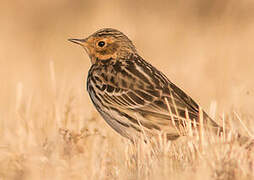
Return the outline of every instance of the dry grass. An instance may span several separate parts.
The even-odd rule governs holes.
[[[1,127],[0,168],[0,177],[3,179],[187,179],[192,176],[195,179],[254,179],[254,152],[249,151],[231,139],[235,135],[218,137],[212,134],[200,133],[200,129],[192,129],[187,125],[185,130],[189,136],[181,138],[174,142],[168,142],[162,134],[158,140],[152,140],[145,143],[142,139],[134,144],[125,139],[121,138],[110,129],[106,127],[104,122],[98,117],[96,113],[91,118],[87,118],[85,110],[79,111],[82,102],[78,101],[78,96],[69,92],[65,95],[44,103],[40,102],[38,107],[34,106],[33,97],[23,98],[22,84],[17,85],[16,106],[13,110],[11,119],[15,119],[15,125],[10,126],[6,124]]]
[[[247,150],[230,140],[233,136],[219,138],[202,132],[196,133],[188,131],[189,135],[174,142],[166,142],[163,137],[158,141],[145,144],[142,140],[133,144],[112,131],[95,111],[85,90],[85,79],[90,63],[88,58],[81,49],[67,42],[68,38],[83,37],[102,27],[114,27],[126,33],[134,42],[143,57],[160,69],[174,82],[182,88],[202,105],[221,125],[248,135],[254,134],[253,108],[254,87],[253,83],[254,71],[253,54],[254,30],[254,5],[251,0],[235,1],[206,0],[178,1],[139,1],[134,4],[129,1],[119,1],[109,0],[107,4],[100,1],[52,1],[39,0],[28,4],[22,1],[2,2],[0,9],[1,28],[0,57],[0,179],[142,179],[254,179],[254,153]]]

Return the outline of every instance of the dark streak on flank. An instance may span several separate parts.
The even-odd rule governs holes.
[[[114,119],[115,121],[125,127],[131,127],[129,125],[116,119]]]
[[[94,77],[91,77],[91,81],[95,84],[96,84],[96,79],[95,81]]]
[[[115,102],[119,105],[126,105],[127,103],[120,100],[119,99],[119,98],[113,95],[112,98],[114,101]]]
[[[91,86],[89,86],[89,89],[93,94],[98,101],[103,105],[104,105],[104,104],[100,98],[99,98],[95,92],[94,88]]]
[[[111,104],[111,102],[110,102],[105,98],[106,97],[100,94],[97,95],[100,96],[101,99],[108,104]],[[104,104],[104,106],[105,106],[105,105]]]

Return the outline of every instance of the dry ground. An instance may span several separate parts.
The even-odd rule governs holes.
[[[228,143],[226,138],[217,139],[212,136],[206,137],[210,142],[201,144],[197,137],[183,138],[173,143],[161,141],[156,145],[145,144],[141,142],[133,145],[110,129],[95,111],[85,90],[86,75],[91,63],[83,50],[68,42],[68,38],[84,37],[102,27],[112,27],[121,30],[131,38],[142,56],[164,72],[174,82],[200,103],[217,122],[222,124],[222,120],[244,134],[249,134],[239,120],[248,127],[249,133],[254,134],[253,108],[254,104],[254,53],[253,49],[254,35],[254,2],[250,0],[237,1],[205,0],[177,1],[119,1],[114,0],[104,1],[89,1],[81,0],[73,1],[61,0],[49,1],[42,0],[26,2],[18,1],[2,1],[0,8],[1,29],[0,34],[0,161],[0,179],[129,179],[247,179],[254,179],[254,154],[234,143]]]

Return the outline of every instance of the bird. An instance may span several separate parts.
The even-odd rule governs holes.
[[[208,129],[212,129],[215,132],[222,132],[223,128],[219,125],[211,118],[207,114],[194,100],[176,85],[167,78],[166,75],[141,57],[133,43],[126,35],[117,29],[109,28],[104,28],[95,32],[86,38],[76,39],[67,39],[83,47],[89,57],[92,64],[88,72],[87,81],[87,90],[91,100],[98,112],[109,125],[117,132],[123,136],[131,140],[135,140],[145,134],[149,138],[154,137],[163,132],[168,140],[175,140],[187,134],[182,130],[188,123],[192,127],[198,127],[202,125]],[[199,117],[202,113],[202,119]]]

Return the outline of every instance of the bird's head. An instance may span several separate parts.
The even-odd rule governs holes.
[[[70,39],[68,40],[72,42],[80,45],[85,49],[89,56],[91,60],[92,64],[93,64],[99,61],[103,61],[113,59],[121,59],[126,57],[130,55],[131,54],[135,54],[136,52],[135,46],[133,44],[129,38],[121,32],[115,29],[107,28],[98,31],[94,33],[88,37],[84,39]]]

